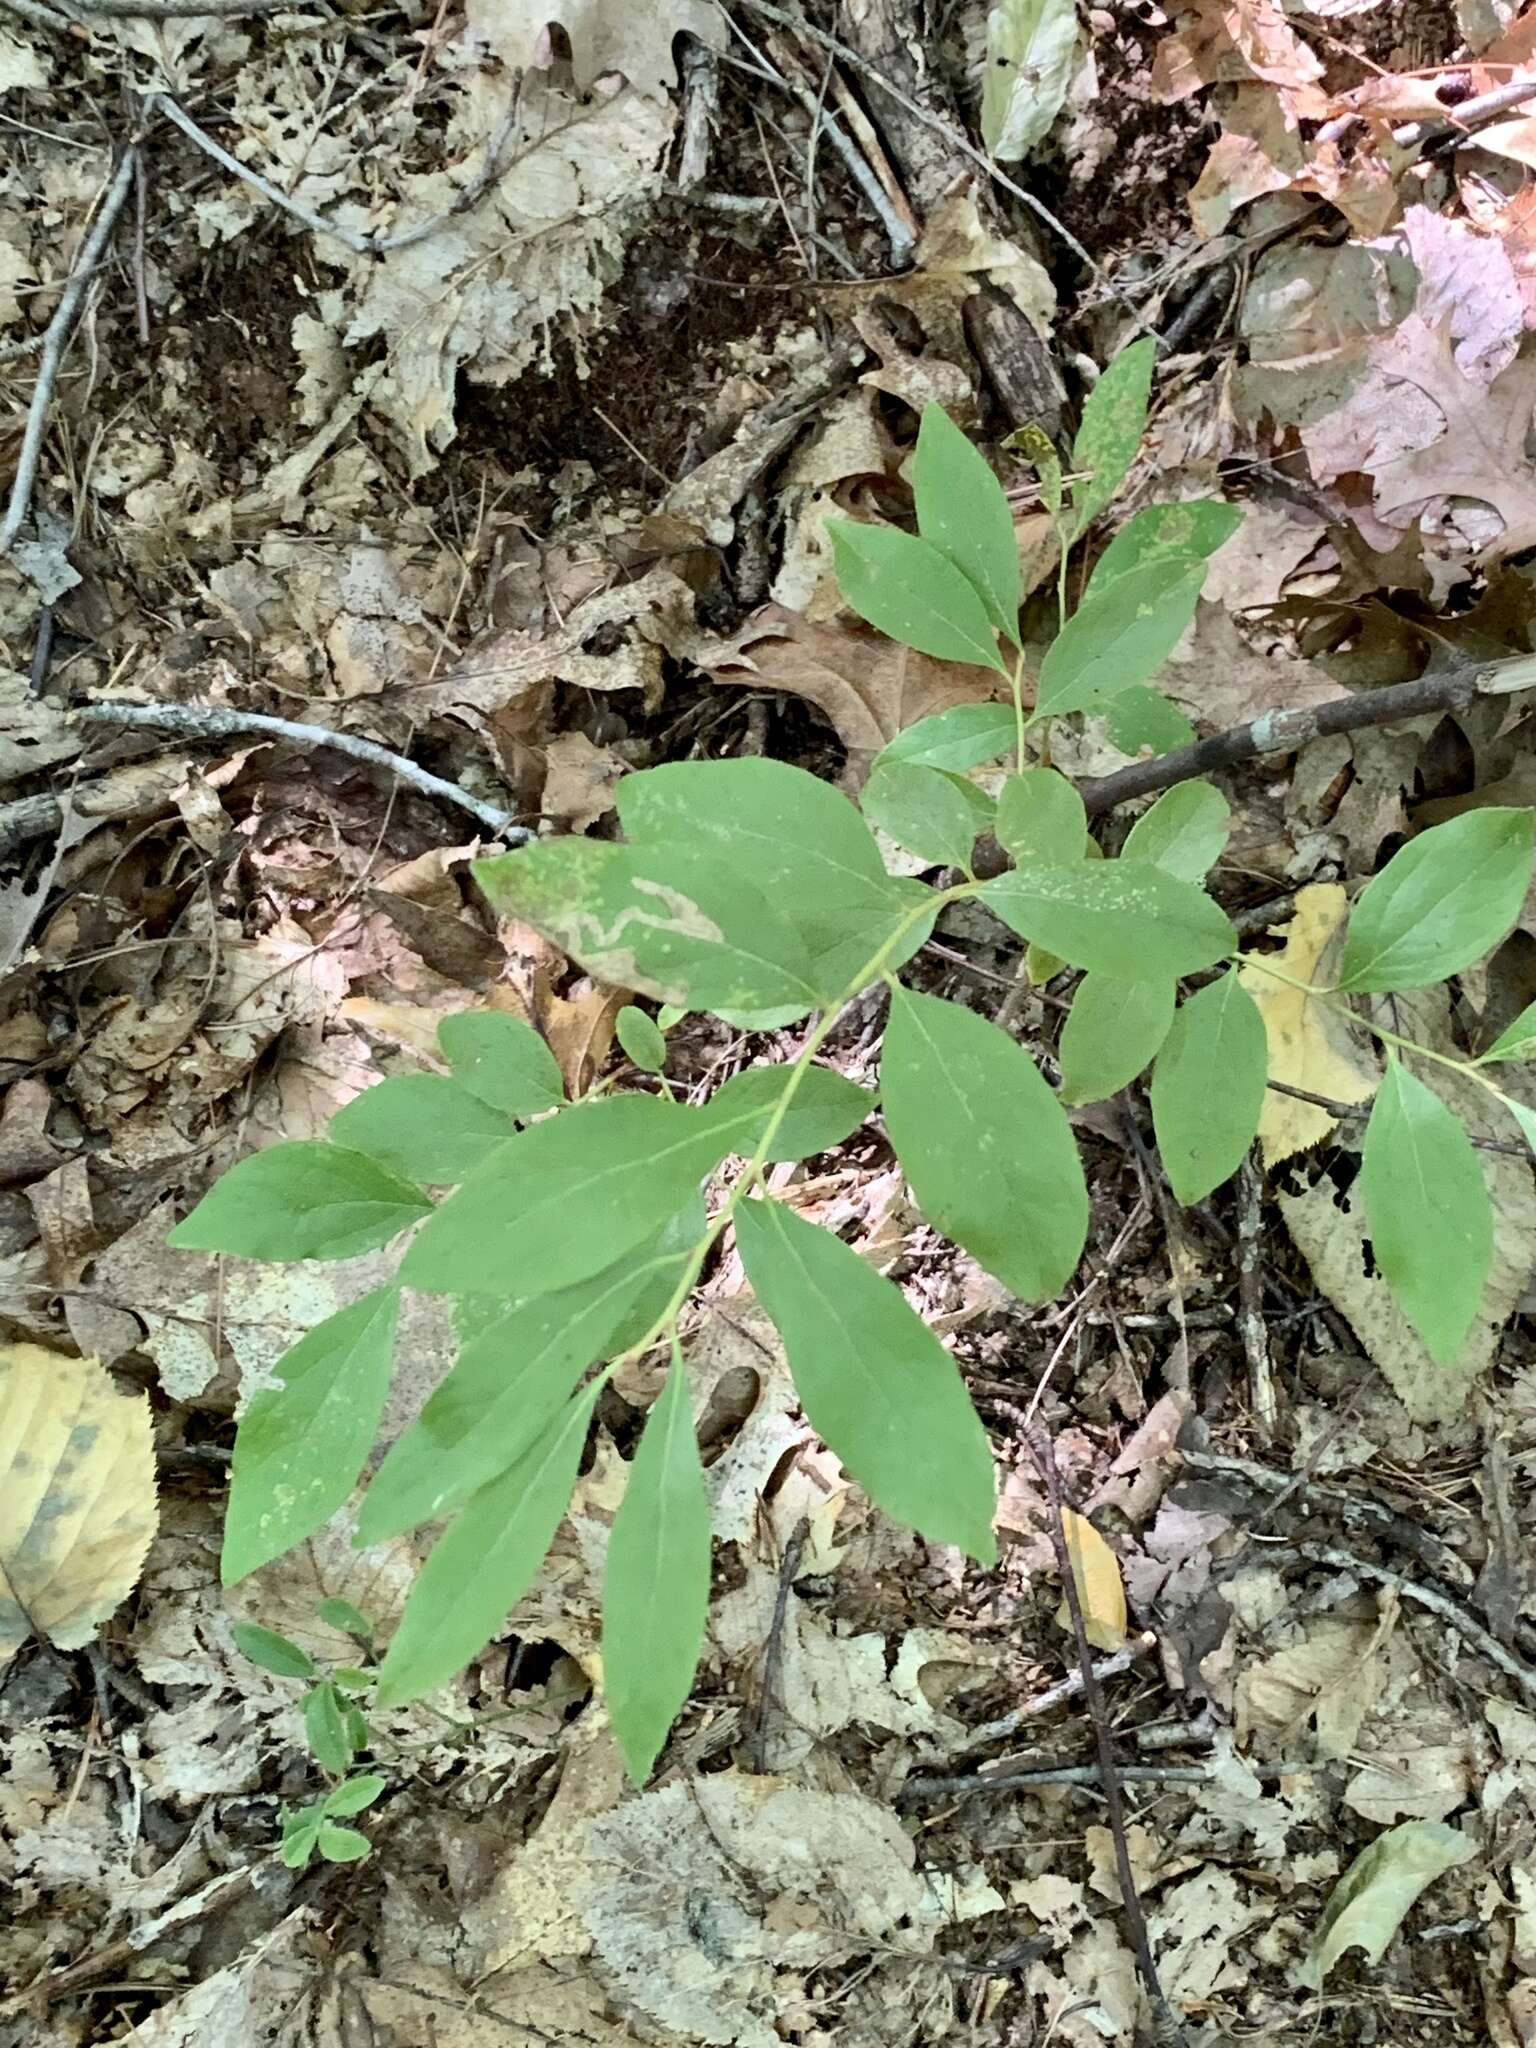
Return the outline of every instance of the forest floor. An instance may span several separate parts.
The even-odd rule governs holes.
[[[372,742],[542,830],[611,833],[615,783],[659,761],[766,753],[856,789],[875,751],[918,716],[992,693],[992,677],[897,650],[840,607],[825,544],[829,512],[901,513],[918,410],[940,400],[996,459],[1036,583],[1052,566],[1019,427],[1064,439],[1097,367],[1142,334],[1162,340],[1151,422],[1124,507],[1220,492],[1247,510],[1161,683],[1200,730],[1529,649],[1536,612],[1536,15],[1501,0],[1238,0],[1003,8],[1057,53],[1060,103],[1025,158],[990,167],[979,142],[987,10],[976,2],[504,0],[189,12],[191,0],[0,0],[0,450],[18,475],[0,568],[0,1303],[7,1339],[99,1361],[152,1405],[160,1517],[139,1584],[88,1651],[17,1642],[0,1677],[0,2048],[696,2044],[1131,2044],[1143,2005],[1026,1415],[1045,1425],[1136,1644],[1103,1683],[1128,1799],[1131,1864],[1164,1990],[1192,2042],[1536,2043],[1535,1188],[1517,1151],[1484,1154],[1500,1222],[1489,1310],[1454,1371],[1435,1380],[1372,1267],[1351,1195],[1361,1123],[1275,1096],[1261,1169],[1180,1212],[1148,1156],[1139,1094],[1073,1112],[1094,1192],[1089,1252],[1066,1300],[1027,1312],[922,1223],[878,1129],[782,1177],[796,1204],[895,1275],[965,1368],[1000,1460],[1002,1566],[985,1574],[875,1515],[803,1422],[772,1334],[722,1260],[688,1338],[721,1560],[698,1689],[648,1790],[628,1788],[595,1687],[596,1574],[639,1411],[614,1392],[549,1564],[443,1715],[417,1706],[384,1719],[365,1862],[292,1871],[275,1858],[279,1807],[316,1794],[296,1685],[241,1656],[230,1624],[254,1619],[328,1658],[358,1654],[315,1605],[345,1599],[387,1633],[418,1561],[409,1540],[358,1553],[334,1530],[224,1595],[216,1562],[237,1402],[300,1333],[377,1282],[377,1260],[262,1270],[165,1247],[166,1229],[233,1158],[307,1135],[378,1077],[436,1064],[439,1018],[487,1003],[535,1021],[576,1093],[616,1066],[616,992],[485,907],[467,871],[493,835],[474,811],[337,749],[207,723],[169,732],[76,715],[87,704],[187,705],[301,721]],[[1224,778],[1235,828],[1214,886],[1242,930],[1324,947],[1344,898],[1415,830],[1477,804],[1536,802],[1522,697],[1315,742]],[[1048,1063],[1064,1005],[1016,983],[1017,942],[962,905],[913,967],[923,984],[997,1013]],[[1391,1871],[1322,1986],[1298,1977],[1338,1878],[1387,1829],[1452,1821],[1468,1849],[1425,1893]],[[1417,1007],[1426,1042],[1482,1043],[1536,996],[1536,904],[1488,964]],[[674,1036],[673,1085],[701,1093],[776,1043],[695,1018]],[[396,1430],[446,1368],[443,1332],[420,1314],[391,1401]],[[1340,1051],[1298,1029],[1297,1086],[1353,1100]],[[1062,758],[1088,775],[1124,762],[1091,720]],[[832,1043],[845,1072],[874,1078],[872,1014]],[[72,275],[84,297],[63,363],[42,343]]]

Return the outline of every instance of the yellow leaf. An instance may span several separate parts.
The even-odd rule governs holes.
[[[27,1343],[0,1347],[0,1666],[36,1631],[62,1649],[79,1648],[134,1587],[156,1529],[157,1507],[149,1406],[145,1397],[122,1395],[96,1359],[75,1360]]]
[[[1088,1520],[1069,1509],[1063,1509],[1062,1518],[1068,1552],[1089,1642],[1098,1648],[1113,1652],[1123,1645],[1127,1627],[1127,1607],[1118,1559],[1111,1547]],[[1057,1614],[1058,1623],[1070,1631],[1073,1623],[1065,1597]]]
[[[1239,979],[1258,1005],[1267,1030],[1270,1079],[1343,1103],[1361,1103],[1373,1094],[1380,1078],[1373,1060],[1355,1042],[1339,1009],[1267,974],[1256,965],[1243,968]],[[1284,949],[1271,957],[1274,966],[1295,981],[1326,985],[1331,976],[1324,964],[1341,932],[1347,912],[1347,895],[1341,884],[1313,884],[1298,891]],[[1326,1109],[1267,1090],[1258,1131],[1266,1165],[1274,1165],[1320,1142],[1336,1128],[1337,1119]]]

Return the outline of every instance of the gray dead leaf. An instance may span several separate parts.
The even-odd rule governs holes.
[[[1370,1963],[1379,1962],[1410,1908],[1430,1882],[1478,1854],[1476,1843],[1456,1828],[1432,1821],[1407,1822],[1386,1832],[1361,1853],[1338,1884],[1325,1909],[1312,1948],[1295,1974],[1299,1985],[1319,1991],[1333,1965],[1351,1947],[1363,1948]]]

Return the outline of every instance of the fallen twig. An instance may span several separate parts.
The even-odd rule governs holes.
[[[1344,1103],[1290,1084],[1269,1079],[1266,1084],[1271,1091],[1319,1107],[1341,1120],[1366,1121],[1372,1111],[1369,1103]],[[1469,1140],[1474,1148],[1496,1154],[1525,1160],[1530,1158],[1530,1148],[1522,1141],[1483,1138],[1469,1133]]]
[[[1123,1772],[1116,1762],[1108,1715],[1092,1657],[1080,1595],[1066,1537],[1061,1486],[1052,1440],[1042,1429],[1029,1430],[1025,1438],[1045,1481],[1050,1504],[1049,1531],[1076,1641],[1085,1699],[1098,1748],[1097,1780],[1104,1796],[1126,1924],[1159,2039],[1176,2048],[1184,2034],[1163,1990],[1134,1877],[1121,1786],[1122,1778],[1168,1778],[1173,1772],[1167,1767],[1133,1766]],[[1074,1782],[1060,1777],[1053,1782]]]
[[[361,737],[320,726],[226,708],[191,705],[156,705],[110,702],[79,706],[75,715],[89,722],[154,728],[193,738],[225,738],[258,733],[312,747],[323,746],[385,769],[414,788],[467,811],[491,832],[510,844],[524,844],[536,835],[515,821],[513,814],[476,798],[460,786],[430,773],[405,757]]]
[[[9,552],[28,514],[56,377],[86,290],[134,180],[140,143],[130,142],[104,194],[97,216],[46,331],[6,514],[0,524],[0,556]]]
[[[1501,671],[1532,670],[1530,684],[1515,687],[1536,687],[1536,673],[1529,655],[1498,662],[1461,667],[1386,688],[1342,696],[1313,707],[1268,712],[1244,725],[1078,785],[1089,816],[1099,815],[1123,802],[1171,787],[1186,780],[1263,756],[1291,753],[1318,738],[1397,722],[1439,711],[1464,709],[1481,693],[1503,694],[1494,679]]]
[[[968,1751],[992,1742],[1006,1740],[1028,1721],[1043,1715],[1080,1694],[1085,1686],[1081,1668],[1072,1671],[1061,1681],[995,1720],[969,1731],[961,1748]],[[1156,1633],[1147,1631],[1131,1639],[1125,1647],[1098,1660],[1093,1667],[1095,1678],[1101,1682],[1126,1670],[1157,1647]]]
[[[755,1712],[750,1747],[754,1768],[760,1774],[767,1771],[768,1715],[779,1688],[790,1595],[799,1568],[810,1526],[808,1518],[800,1517],[786,1542],[778,1573],[774,1605],[763,1660],[761,1690]]]
[[[53,34],[69,34],[73,26],[69,17],[50,6],[41,4],[41,0],[0,0],[0,11],[8,12],[16,18],[24,20]]]
[[[1264,1268],[1261,1227],[1262,1171],[1251,1152],[1240,1169],[1238,1236],[1239,1305],[1238,1326],[1248,1366],[1250,1408],[1260,1436],[1267,1442],[1273,1437],[1277,1415],[1269,1334],[1263,1311]]]
[[[904,1804],[989,1791],[1054,1786],[1104,1787],[1107,1782],[1100,1763],[1092,1763],[911,1779],[898,1792],[898,1803]],[[1122,1783],[1206,1782],[1218,1774],[1222,1765],[1207,1763],[1188,1765],[1116,1765],[1115,1777]],[[1288,1760],[1274,1764],[1256,1763],[1244,1759],[1244,1766],[1262,1778],[1276,1778],[1318,1772],[1337,1760]],[[1164,2004],[1164,2009],[1175,2028],[1178,2022]],[[1118,1873],[1124,1891],[1124,1873]]]

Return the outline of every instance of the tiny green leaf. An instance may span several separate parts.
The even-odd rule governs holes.
[[[882,1101],[890,1140],[925,1216],[1027,1302],[1045,1299],[1065,1287],[1081,1256],[1088,1219],[1088,1200],[1079,1154],[1063,1109],[1024,1049],[989,1020],[954,1003],[910,992],[895,985],[882,1056]]]
[[[1006,673],[983,597],[951,560],[928,541],[893,527],[838,519],[827,521],[841,594],[856,613],[893,640],[936,658],[981,665]]]
[[[1175,985],[1173,979],[1128,982],[1088,973],[1079,984],[1060,1039],[1059,1054],[1062,1077],[1062,1100],[1073,1105],[1110,1097],[1135,1079],[1153,1059],[1165,1040],[1174,1015]]]
[[[595,1383],[576,1397],[539,1441],[508,1471],[475,1494],[435,1545],[417,1577],[381,1668],[378,1701],[381,1709],[400,1705],[446,1684],[494,1638],[506,1615],[531,1585],[569,1502],[599,1385]]]
[[[1367,885],[1352,910],[1337,986],[1349,992],[1385,992],[1425,986],[1454,974],[1493,948],[1518,917],[1530,883],[1536,830],[1536,811],[1526,808],[1487,808],[1470,811],[1424,832],[1404,846]]]
[[[323,1813],[328,1817],[338,1818],[354,1815],[364,1810],[378,1799],[386,1788],[387,1780],[378,1774],[365,1774],[345,1780],[330,1791],[321,1803]]]
[[[324,1821],[319,1826],[317,1846],[322,1859],[334,1863],[347,1863],[361,1860],[369,1854],[371,1846],[366,1836],[355,1830]]]
[[[1147,507],[1133,516],[1118,532],[1095,567],[1088,587],[1090,592],[1102,593],[1115,578],[1154,559],[1169,571],[1210,558],[1237,530],[1244,517],[1242,508],[1215,498]]]
[[[895,1287],[832,1233],[797,1217],[778,1201],[746,1201],[735,1215],[738,1240],[750,1283],[784,1339],[789,1365],[810,1423],[875,1502],[934,1542],[954,1543],[987,1565],[996,1557],[992,1526],[995,1492],[990,1446],[953,1360]]]
[[[619,785],[618,808],[625,833],[635,842],[691,848],[719,865],[744,871],[799,933],[809,953],[816,992],[823,1001],[839,1000],[850,979],[889,934],[901,929],[905,935],[891,965],[900,965],[925,942],[937,904],[922,882],[887,875],[876,841],[853,803],[832,785],[789,765],[760,758],[728,761],[674,763],[625,777]]]
[[[944,554],[980,595],[993,628],[1019,647],[1018,620],[1023,596],[1019,552],[1004,488],[978,449],[951,419],[941,404],[930,403],[924,407],[911,471],[920,537]],[[1075,27],[1072,0],[1065,0],[1067,11]]]
[[[590,973],[614,986],[768,1025],[793,1021],[816,1004],[809,954],[790,924],[738,866],[724,865],[683,845],[641,847],[567,836],[474,863],[473,876],[498,910],[518,916],[555,941]]]
[[[1138,451],[1147,416],[1151,379],[1156,357],[1156,341],[1148,335],[1120,352],[1106,368],[1083,406],[1081,421],[1072,449],[1072,469],[1091,473],[1074,488],[1074,535],[1080,535],[1117,494]]]
[[[315,1610],[318,1619],[328,1627],[353,1636],[364,1642],[371,1642],[375,1634],[374,1624],[352,1603],[337,1597],[329,1596],[318,1601]]]
[[[1000,845],[1016,863],[1051,865],[1084,860],[1088,825],[1083,801],[1073,784],[1052,768],[1031,768],[1009,777],[1000,791],[994,831]]]
[[[1533,1002],[1501,1033],[1481,1056],[1479,1063],[1502,1061],[1524,1061],[1536,1056],[1536,1002]]]
[[[1079,31],[1075,0],[1001,0],[988,11],[982,95],[982,134],[990,155],[998,162],[1020,161],[1045,138],[1064,105],[1076,63]]]
[[[282,1862],[287,1868],[303,1870],[318,1846],[321,1821],[315,1817],[317,1809],[312,1808],[285,1817],[279,1855]]]
[[[1123,857],[1148,860],[1187,882],[1199,883],[1224,850],[1229,828],[1230,806],[1210,783],[1190,780],[1163,793],[1131,828],[1123,849]]]
[[[1532,1153],[1536,1155],[1536,1111],[1524,1104],[1501,1093],[1500,1099],[1516,1121]]]
[[[1063,502],[1063,474],[1059,455],[1050,437],[1038,422],[1031,422],[1015,430],[1006,444],[1018,449],[1036,468],[1041,503],[1052,519],[1059,521]]]
[[[813,1065],[805,1070],[765,1157],[772,1162],[800,1160],[833,1149],[860,1127],[875,1107],[875,1095],[830,1068]],[[720,1086],[703,1111],[719,1118],[721,1139],[744,1157],[754,1154],[783,1096],[791,1070],[786,1064],[747,1068]]]
[[[1144,751],[1167,752],[1190,743],[1195,739],[1195,729],[1183,711],[1158,690],[1137,683],[1119,693],[1102,707],[1109,740],[1119,750],[1134,757]]]
[[[1185,1205],[1199,1201],[1237,1170],[1255,1137],[1265,1094],[1268,1063],[1267,1035],[1261,1013],[1234,970],[1195,994],[1178,1009],[1156,1061],[1150,1092],[1154,1128],[1164,1168],[1176,1198]]]
[[[1124,980],[1167,980],[1208,967],[1235,949],[1236,933],[1217,905],[1198,888],[1147,862],[1122,860],[1022,867],[983,886],[978,895],[1018,933],[1074,965]]]
[[[332,1775],[340,1775],[346,1771],[351,1761],[352,1747],[343,1716],[342,1703],[334,1687],[326,1681],[312,1687],[302,1703],[307,1743],[317,1762]]]
[[[635,1066],[646,1072],[660,1074],[665,1068],[667,1056],[666,1041],[656,1022],[644,1011],[633,1005],[627,1005],[618,1012],[615,1029],[620,1046]]]
[[[240,1161],[220,1178],[186,1219],[166,1239],[172,1248],[226,1253],[266,1260],[343,1259],[382,1246],[429,1212],[432,1206],[420,1189],[393,1174],[365,1154],[320,1140],[276,1144]]]
[[[483,1103],[504,1114],[522,1121],[565,1105],[566,1097],[559,1065],[545,1040],[526,1021],[499,1010],[459,1012],[443,1018],[438,1025],[438,1042],[457,1080]]]
[[[364,1498],[358,1520],[358,1542],[373,1544],[444,1515],[518,1461],[557,1418],[589,1365],[643,1336],[669,1300],[682,1275],[689,1250],[702,1232],[701,1212],[694,1202],[639,1252],[634,1252],[591,1279],[517,1304],[464,1344],[455,1365],[429,1399],[419,1419],[392,1445]]]
[[[438,1074],[416,1073],[391,1077],[364,1091],[332,1118],[329,1133],[336,1143],[367,1154],[387,1168],[413,1180],[444,1186],[461,1180],[514,1132],[511,1122],[455,1080]]]
[[[662,1393],[649,1415],[610,1534],[604,1578],[602,1645],[604,1686],[615,1735],[635,1783],[645,1781],[675,1717],[687,1700],[704,1635],[710,1582],[711,1536],[709,1505],[691,1411],[688,1373],[675,1343],[673,1363]]]
[[[261,1668],[281,1677],[308,1678],[314,1676],[316,1668],[312,1658],[298,1645],[285,1636],[260,1624],[236,1620],[230,1624],[233,1638],[242,1655]]]
[[[258,1390],[237,1426],[221,1563],[224,1584],[235,1583],[315,1533],[348,1499],[374,1441],[389,1388],[399,1297],[393,1286],[372,1292],[320,1323],[285,1354],[275,1370],[282,1386]]]
[[[872,771],[860,798],[865,817],[900,845],[931,864],[969,868],[978,828],[972,808],[950,776],[927,766],[889,763]]]
[[[1349,1948],[1362,1948],[1369,1962],[1378,1964],[1405,1917],[1426,1887],[1448,1870],[1466,1862],[1478,1853],[1476,1841],[1460,1830],[1441,1822],[1420,1820],[1401,1823],[1382,1834],[1361,1852],[1334,1888],[1305,1961],[1295,1973],[1298,1984],[1319,1992],[1331,1968]]]
[[[715,1120],[683,1105],[637,1094],[583,1103],[522,1131],[444,1201],[410,1245],[400,1270],[404,1283],[431,1292],[496,1295],[509,1300],[556,1291],[601,1271],[675,1215],[724,1155]]]
[[[1475,1318],[1492,1261],[1494,1230],[1492,1205],[1478,1158],[1463,1126],[1442,1100],[1391,1056],[1374,1101],[1363,1144],[1360,1182],[1375,1261],[1393,1296],[1437,1363],[1448,1366],[1455,1358]]]
[[[1000,759],[1015,747],[1017,727],[1013,705],[989,702],[959,705],[916,721],[891,740],[876,758],[875,767],[898,762],[926,766],[958,773]]]
[[[1116,578],[1100,596],[1086,598],[1052,642],[1042,662],[1034,717],[1038,718],[1111,705],[1118,696],[1154,676],[1193,619],[1204,574],[1204,564],[1172,568],[1153,560]]]

